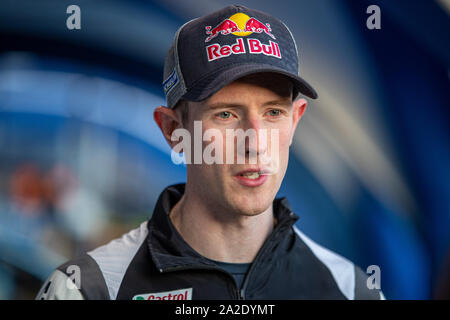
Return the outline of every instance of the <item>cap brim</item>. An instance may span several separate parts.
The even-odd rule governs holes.
[[[312,99],[316,99],[318,96],[315,90],[302,78],[296,75],[270,65],[252,64],[246,64],[244,65],[237,65],[222,71],[217,72],[197,81],[192,87],[187,89],[187,93],[183,97],[184,99],[192,101],[201,101],[208,98],[230,83],[240,78],[251,74],[267,72],[275,73],[287,76],[294,84],[296,91]]]

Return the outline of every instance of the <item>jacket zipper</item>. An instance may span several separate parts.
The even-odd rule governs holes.
[[[251,265],[249,270],[244,279],[244,281],[242,285],[242,288],[239,293],[240,300],[245,300],[245,291],[248,285],[249,280],[253,270],[255,269],[255,265],[257,265],[259,261],[264,254],[267,249],[267,248],[284,228],[288,226],[288,222],[291,220],[287,220],[280,224],[278,224],[273,232],[265,242],[259,251],[252,264]],[[291,210],[289,214],[290,217],[293,213]]]

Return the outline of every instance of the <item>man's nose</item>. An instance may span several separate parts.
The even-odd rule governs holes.
[[[244,131],[250,130],[249,138],[245,140],[245,145],[246,155],[249,156],[255,155],[256,156],[262,155],[266,153],[268,148],[267,141],[267,130],[264,125],[263,121],[257,116],[251,116],[246,119],[244,127]]]

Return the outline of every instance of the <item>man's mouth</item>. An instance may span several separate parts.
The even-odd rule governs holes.
[[[256,187],[261,185],[267,180],[269,172],[265,170],[261,169],[250,169],[242,171],[235,176],[238,182],[243,185],[249,187]]]
[[[253,179],[257,179],[264,173],[260,172],[246,172],[238,175],[240,175],[240,176],[250,179],[255,180]]]

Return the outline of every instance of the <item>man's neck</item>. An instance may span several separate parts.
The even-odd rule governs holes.
[[[210,208],[198,195],[186,192],[180,200],[173,208],[170,213],[170,219],[177,230],[186,242],[196,251],[207,258],[218,261],[234,263],[245,263],[252,262],[266,239],[273,229],[274,225],[274,218],[272,205],[264,212],[255,216],[247,216],[236,214],[232,212],[219,212],[217,208]]]

